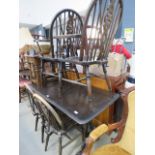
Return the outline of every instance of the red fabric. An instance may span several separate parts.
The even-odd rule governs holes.
[[[31,81],[23,79],[21,80],[20,78],[19,83],[19,87],[25,87],[25,84],[30,84],[31,82]]]
[[[112,45],[111,50],[113,52],[119,53],[123,53],[126,58],[127,59],[131,58],[131,55],[129,51],[122,45],[118,44],[119,45]]]

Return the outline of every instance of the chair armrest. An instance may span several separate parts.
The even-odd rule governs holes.
[[[122,96],[128,96],[128,94],[134,90],[135,90],[135,86],[131,86],[133,87],[126,88],[122,90],[118,91],[120,92]]]
[[[99,126],[92,131],[89,135],[89,136],[86,141],[86,145],[82,153],[82,155],[90,155],[91,150],[94,142],[100,137],[104,134],[109,130],[108,126],[105,124],[103,124]]]
[[[109,130],[108,126],[105,124],[103,124],[99,126],[92,131],[89,136],[90,137],[95,141]]]

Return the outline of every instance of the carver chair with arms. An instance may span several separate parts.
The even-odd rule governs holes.
[[[77,56],[78,54],[78,50],[80,49],[81,41],[81,37],[83,25],[82,19],[79,14],[75,11],[71,9],[63,9],[55,15],[54,19],[52,21],[50,28],[50,34],[51,52],[51,56],[49,57],[43,56],[41,57],[42,63],[42,71],[43,79],[46,80],[45,77],[45,75],[57,76],[57,74],[59,67],[63,70],[62,71],[63,77],[67,78],[66,70],[71,70],[75,71],[77,78],[79,78],[79,76],[77,68],[75,64],[63,62],[62,65],[59,63],[59,59],[63,59],[67,57],[73,56]],[[46,62],[50,62],[51,64],[52,72],[50,73],[45,72],[45,64]]]
[[[111,46],[113,40],[121,20],[123,8],[122,0],[93,0],[90,6],[87,11],[82,29],[82,32],[80,28],[77,35],[73,30],[67,29],[67,35],[65,35],[61,28],[57,33],[60,32],[59,36],[53,36],[53,21],[51,27],[51,45],[53,49],[56,49],[55,56],[53,52],[52,55],[53,60],[58,62],[58,77],[61,86],[61,80],[65,80],[72,83],[81,84],[81,81],[85,80],[88,91],[88,95],[92,95],[91,83],[89,69],[90,65],[96,65],[94,64],[102,65],[105,76],[109,89],[111,88],[106,72],[107,59]],[[63,71],[63,65],[68,63],[75,67],[79,65],[83,67],[83,72],[86,74],[85,78],[74,80],[68,80],[64,79],[62,75]],[[68,37],[67,39],[71,37],[73,39],[67,40],[67,49],[64,38]],[[62,18],[58,18],[55,27],[58,27],[58,22]],[[57,41],[56,45],[52,43],[55,37]],[[66,51],[66,55],[65,53],[61,51]],[[77,48],[79,50],[77,53]],[[76,26],[80,27],[79,25]]]
[[[104,124],[101,125],[92,131],[89,136],[86,142],[86,146],[84,150],[83,151],[82,155],[134,155],[135,153],[134,147],[135,145],[134,139],[135,135],[135,127],[134,123],[135,117],[135,100],[134,102],[135,96],[135,91],[133,91],[129,93],[128,97],[129,111],[127,120],[124,132],[122,138],[118,143],[112,144],[108,144],[98,148],[94,151],[92,153],[92,149],[94,142],[98,139],[104,134],[112,130],[112,128],[111,127]]]

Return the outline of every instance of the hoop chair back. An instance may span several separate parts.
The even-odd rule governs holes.
[[[58,114],[55,110],[50,104],[49,106],[49,103],[39,95],[37,94],[33,94],[34,101],[37,102],[38,106],[39,104],[39,108],[37,109],[39,109],[44,121],[48,123],[48,124],[49,129],[51,125],[54,129],[58,130],[63,129],[63,124]]]
[[[110,48],[111,45],[121,20],[123,8],[122,0],[93,0],[88,10],[84,24],[83,28],[82,39],[82,44],[80,52],[80,61],[85,61],[83,60],[89,61],[93,61],[106,59],[108,55]]]
[[[82,20],[79,14],[75,11],[71,9],[65,9],[57,13],[53,20],[51,24],[50,31],[50,36],[52,52],[52,57],[55,58],[63,58],[73,56],[77,56],[77,50],[80,49],[81,41],[81,36],[82,32],[83,24]]]

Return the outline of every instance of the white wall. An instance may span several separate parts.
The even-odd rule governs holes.
[[[43,24],[43,26],[49,25],[51,22],[53,17],[56,13],[62,9],[66,8],[70,8],[76,10],[77,12],[81,12],[87,9],[89,6],[92,0],[19,0],[19,23],[24,23],[37,25],[39,24]]]
[[[34,44],[34,40],[28,28],[23,28],[25,27],[19,29],[19,48],[22,48],[24,45],[29,44],[31,45]]]

